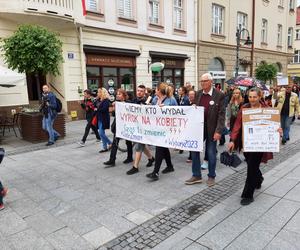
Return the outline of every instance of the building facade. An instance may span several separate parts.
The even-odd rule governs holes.
[[[293,39],[295,27],[295,0],[249,0],[245,1],[231,0],[199,0],[199,9],[198,45],[197,43],[199,75],[208,71],[212,74],[215,82],[224,85],[225,80],[234,76],[236,69],[236,54],[237,42],[236,37],[237,27],[249,30],[241,32],[241,44],[238,65],[239,66],[238,75],[247,76],[254,76],[255,69],[261,62],[274,63],[278,68],[279,75],[283,74],[287,75],[287,65],[291,59],[293,51]],[[243,45],[248,35],[253,42],[253,45]]]
[[[121,87],[133,94],[137,85],[143,84],[151,88],[153,82],[163,81],[173,83],[178,87],[188,81],[195,85],[197,81],[196,70],[197,65],[196,46],[196,35],[195,22],[197,14],[197,1],[191,0],[145,0],[141,1],[135,0],[64,0],[58,1],[26,0],[14,0],[8,1],[0,0],[0,38],[9,37],[21,23],[40,24],[58,33],[63,43],[63,52],[64,62],[60,68],[61,75],[57,77],[49,75],[45,79],[41,76],[41,83],[50,83],[53,91],[63,102],[63,107],[66,112],[76,111],[81,116],[78,100],[82,99],[82,91],[87,88],[96,91],[98,87],[104,87],[108,89],[113,101],[116,89]],[[32,76],[27,76],[27,82],[29,101],[31,102],[37,99],[36,87]],[[152,73],[150,65],[155,62],[160,62],[164,63],[164,69],[156,75]]]

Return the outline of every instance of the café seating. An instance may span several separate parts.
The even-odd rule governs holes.
[[[8,129],[9,133],[11,128],[13,130],[16,137],[18,137],[16,131],[16,127],[18,128],[20,135],[21,133],[19,125],[19,119],[20,113],[17,113],[12,116],[14,117],[0,117],[0,126],[2,130],[2,134],[4,137],[5,133],[5,130]]]

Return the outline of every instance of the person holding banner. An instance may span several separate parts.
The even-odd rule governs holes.
[[[163,160],[165,159],[167,166],[162,172],[164,174],[175,171],[174,170],[173,165],[171,161],[171,157],[170,152],[168,148],[156,146],[155,157],[155,166],[153,172],[146,175],[146,176],[154,181],[155,181],[159,179],[159,171]],[[173,92],[173,88],[167,84],[165,83],[161,83],[157,86],[156,91],[156,98],[153,99],[152,103],[153,105],[166,106],[176,106],[177,104],[175,99],[174,101]]]
[[[148,158],[148,163],[145,165],[150,168],[155,160],[151,153],[150,149],[149,148],[146,144],[138,143],[136,143],[135,146],[135,150],[136,150],[134,163],[132,168],[125,173],[128,175],[132,175],[139,172],[139,165],[142,155],[143,151],[145,154]],[[132,103],[144,105],[146,104],[146,87],[143,85],[139,85],[137,88],[136,93],[136,97],[137,98],[133,99]]]
[[[114,135],[114,139],[113,140],[111,149],[110,156],[109,160],[103,163],[104,165],[112,167],[115,166],[115,162],[118,149],[118,146],[120,138],[118,138],[115,136],[116,132],[116,120],[114,120],[111,126],[111,129]],[[126,139],[127,153],[127,159],[124,160],[123,163],[129,163],[133,161],[132,156],[133,152],[132,151],[132,142],[127,140]],[[128,100],[128,96],[126,91],[125,90],[120,88],[120,89],[117,90],[116,99],[117,101],[124,102]]]
[[[269,160],[273,158],[273,154],[269,152],[243,152],[246,159],[247,167],[247,176],[244,188],[241,197],[241,205],[248,205],[254,201],[253,196],[255,189],[260,189],[264,179],[261,172],[259,168],[261,162],[265,163]],[[249,108],[265,108],[269,106],[263,102],[261,102],[261,91],[255,88],[251,88],[249,92],[249,103],[243,105],[239,111],[230,136],[230,141],[227,146],[229,151],[236,149],[242,150],[242,126],[243,128],[242,119],[242,110]],[[282,129],[280,127],[277,132],[282,133]]]
[[[199,106],[204,106],[204,134],[205,146],[206,154],[208,162],[208,177],[207,184],[209,187],[215,185],[216,170],[216,158],[217,150],[216,152],[217,141],[221,139],[222,132],[225,126],[225,119],[224,94],[220,91],[215,90],[212,85],[213,81],[211,74],[206,73],[201,76],[200,82],[202,89],[198,93],[198,97],[196,103]],[[202,182],[202,178],[200,160],[200,152],[192,152],[192,177],[185,182],[185,184],[190,185]]]

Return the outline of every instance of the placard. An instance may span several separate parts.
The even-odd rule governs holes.
[[[190,151],[203,151],[203,140],[204,108],[202,107],[188,106],[165,106],[163,107],[116,102],[116,136],[128,140],[145,144]]]
[[[287,86],[289,84],[288,77],[277,77],[277,86]]]
[[[280,144],[280,135],[278,131],[280,127],[280,113],[278,109],[274,108],[258,108],[253,109],[251,108],[247,108],[242,110],[243,134],[243,152],[279,152]]]

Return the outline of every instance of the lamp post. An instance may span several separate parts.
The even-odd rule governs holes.
[[[236,49],[236,61],[235,74],[235,78],[238,77],[239,67],[239,52],[241,45],[241,36],[242,32],[246,31],[248,36],[247,35],[247,39],[244,44],[245,45],[251,45],[252,43],[249,32],[246,28],[241,28],[241,23],[238,28],[237,26],[236,37],[237,46]]]

